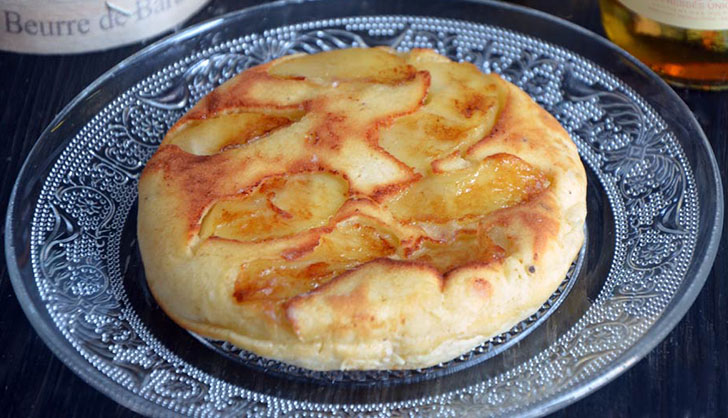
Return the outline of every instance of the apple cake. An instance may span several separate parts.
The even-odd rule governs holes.
[[[203,336],[225,340],[259,355],[316,370],[422,368],[452,359],[509,328],[538,310],[563,280],[581,246],[586,212],[586,176],[575,145],[557,121],[514,85],[493,74],[484,74],[470,63],[456,63],[430,50],[418,49],[403,54],[386,48],[356,48],[287,56],[244,71],[204,97],[172,127],[142,173],[139,184],[138,238],[149,288],[164,311],[179,325]]]

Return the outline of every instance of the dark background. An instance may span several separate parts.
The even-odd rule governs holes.
[[[728,236],[724,229],[716,262],[702,291],[684,318],[661,344],[627,372],[596,392],[553,415],[557,417],[639,417],[644,416],[679,417],[728,416],[728,291],[724,282],[728,265],[725,249]],[[0,214],[4,215],[13,184],[24,160],[42,131],[57,113],[85,87],[117,63],[155,40],[98,53],[61,56],[35,56],[0,52]],[[129,417],[137,415],[114,402],[82,381],[53,355],[29,324],[12,290],[4,257],[0,261],[0,416],[19,417],[83,417],[112,416]],[[724,181],[728,159],[728,92],[718,93],[676,89],[693,112],[713,147]],[[547,1],[521,0],[512,2],[540,9],[571,21],[602,35],[597,0]],[[253,0],[214,0],[184,26],[260,2]]]

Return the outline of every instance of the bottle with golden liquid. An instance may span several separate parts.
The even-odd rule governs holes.
[[[614,42],[645,63],[666,80],[675,85],[713,90],[728,89],[728,0],[600,0],[603,24],[608,37]]]

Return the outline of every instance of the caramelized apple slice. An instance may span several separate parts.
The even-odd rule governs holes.
[[[323,84],[339,81],[360,80],[383,83],[394,83],[410,79],[416,74],[415,68],[409,65],[400,57],[384,49],[373,49],[353,48],[351,49],[334,50],[311,55],[304,55],[281,61],[270,68],[269,74],[281,77],[294,78],[302,78]]]
[[[211,208],[201,222],[200,237],[204,239],[213,236],[240,241],[255,241],[286,236],[325,225],[345,201],[348,191],[348,186],[345,180],[338,176],[327,173],[305,173],[291,176],[287,178],[278,177],[265,181],[258,189],[243,197],[236,197],[218,201]]]
[[[507,95],[506,87],[498,81],[498,76],[489,74],[484,75],[473,64],[465,63],[454,64],[422,59],[417,61],[418,69],[428,71],[431,77],[431,83],[429,93],[423,111],[441,116],[463,127],[481,127],[480,136],[489,132],[494,123],[498,113],[505,103]],[[417,59],[416,54],[409,59]]]
[[[245,144],[276,129],[289,124],[294,120],[301,119],[297,114],[289,117],[244,112],[238,113],[219,114],[215,117],[204,120],[193,120],[174,131],[168,136],[167,143],[177,145],[185,151],[197,155],[211,155],[231,147]]]
[[[441,116],[422,111],[412,115],[408,115],[398,119],[387,129],[381,133],[379,143],[382,148],[420,173],[428,172],[431,162],[475,142],[482,129],[462,127]]]
[[[513,206],[528,199],[548,187],[549,182],[543,174],[519,158],[509,154],[497,154],[487,158],[479,164],[460,170],[429,176],[412,185],[390,201],[388,205],[393,215],[401,221],[430,222],[441,223],[466,217],[481,216],[501,208]]]
[[[346,271],[373,259],[392,255],[398,243],[395,235],[384,226],[365,218],[355,217],[339,223],[333,231],[321,237],[317,246],[294,260],[282,258],[275,260],[256,260],[243,265],[236,281],[234,297],[239,302],[261,299],[283,299],[312,290]]]
[[[486,233],[480,227],[475,230],[461,230],[456,233],[454,239],[442,242],[426,239],[422,244],[419,249],[410,256],[410,260],[425,262],[437,268],[439,272],[444,274],[455,268],[473,263],[487,263],[501,259],[505,257],[505,250],[494,243]]]
[[[433,161],[447,156],[455,152],[462,153],[490,132],[501,109],[505,102],[506,90],[495,76],[483,75],[475,66],[466,63],[454,64],[431,52],[416,50],[409,55],[408,62],[416,64],[419,69],[428,71],[431,77],[430,87],[424,105],[417,113],[398,119],[388,128],[381,131],[379,145],[400,160],[413,167],[420,173],[428,172]]]

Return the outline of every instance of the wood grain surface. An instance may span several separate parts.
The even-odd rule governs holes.
[[[728,286],[725,282],[728,264],[726,245],[728,237],[725,227],[716,262],[702,291],[684,318],[661,344],[625,373],[599,390],[553,415],[559,417],[699,417],[728,416]],[[62,56],[40,56],[0,53],[0,213],[5,213],[13,184],[24,160],[43,129],[62,108],[87,85],[124,58],[150,42],[98,53]],[[102,416],[129,417],[138,415],[111,400],[84,382],[54,356],[29,324],[13,292],[3,256],[0,263],[0,416],[17,417],[93,417]],[[728,158],[728,92],[707,92],[676,89],[695,115],[713,146],[724,183]],[[535,0],[514,1],[570,20],[602,35],[597,0],[578,0],[546,2]],[[191,24],[259,2],[253,0],[214,0],[187,24]]]

